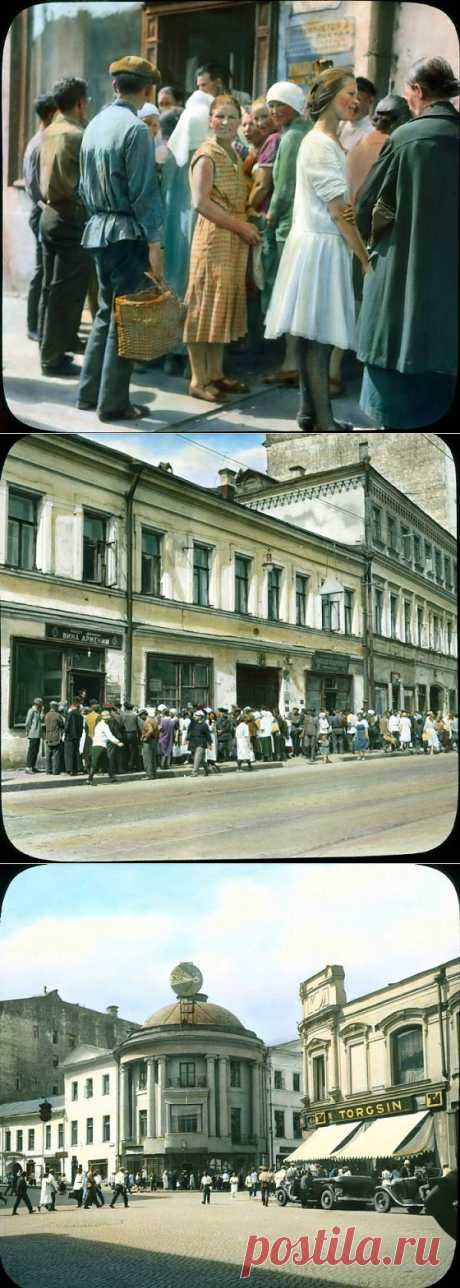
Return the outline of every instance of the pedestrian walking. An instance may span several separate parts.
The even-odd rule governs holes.
[[[411,719],[407,712],[402,711],[400,717],[400,746],[402,751],[408,750],[413,751],[412,742],[412,732]]]
[[[357,717],[356,723],[355,752],[356,756],[359,761],[365,761],[369,747],[368,722],[361,711]]]
[[[159,738],[160,726],[154,708],[148,708],[145,713],[140,713],[142,719],[144,716],[141,739],[141,748],[144,767],[146,774],[149,779],[155,779],[157,775],[158,762],[159,756]]]
[[[161,711],[159,734],[159,744],[160,766],[163,770],[169,768],[171,764],[173,748],[174,737],[176,730],[176,720],[170,714],[168,708],[162,706]],[[158,710],[160,713],[160,706]]]
[[[200,1186],[203,1192],[202,1204],[210,1204],[210,1200],[212,1183],[212,1178],[206,1171],[201,1178]]]
[[[127,772],[136,772],[140,769],[139,746],[139,742],[143,727],[140,719],[132,704],[125,702],[123,711],[120,714],[120,720],[124,728],[126,736],[127,762]]]
[[[83,1170],[81,1165],[79,1165],[75,1174],[73,1182],[72,1189],[70,1196],[77,1199],[77,1203],[79,1208],[82,1206],[83,1192]]]
[[[115,1174],[115,1185],[113,1197],[111,1202],[108,1207],[112,1210],[120,1194],[123,1198],[125,1208],[129,1207],[128,1203],[126,1177],[125,1169],[119,1168]]]
[[[41,1184],[40,1197],[38,1205],[38,1212],[42,1207],[46,1207],[48,1211],[55,1211],[55,1200],[58,1186],[53,1173],[50,1169],[46,1168],[42,1178]]]
[[[38,757],[43,725],[43,702],[41,698],[36,698],[27,712],[25,722],[25,730],[28,740],[28,747],[26,765],[26,773],[38,773],[39,771],[36,766],[36,762]]]
[[[206,721],[204,712],[200,710],[195,712],[193,718],[190,723],[187,733],[188,746],[193,754],[193,767],[192,778],[198,777],[200,768],[203,768],[205,776],[209,776],[209,770],[206,760],[206,750],[211,744],[211,735]]]
[[[24,1171],[20,1171],[17,1178],[16,1193],[16,1199],[12,1211],[12,1215],[16,1215],[19,1204],[22,1201],[28,1209],[30,1215],[34,1211],[27,1192],[28,1184],[26,1173]]]
[[[98,1170],[94,1175],[95,1192],[97,1197],[100,1201],[99,1205],[101,1206],[105,1205],[105,1201],[104,1196],[102,1190],[102,1175]]]
[[[243,764],[246,763],[248,770],[252,770],[252,765],[255,759],[248,723],[249,713],[241,717],[236,727],[236,732],[237,766],[238,770],[242,770]]]
[[[426,743],[428,752],[431,756],[440,751],[440,745],[435,723],[434,713],[430,712],[427,715],[424,726],[422,737],[423,742]]]
[[[318,728],[319,722],[312,707],[305,715],[303,719],[302,738],[303,751],[310,764],[315,762],[318,739]]]
[[[217,729],[216,726],[216,714],[211,710],[206,710],[207,722],[211,737],[211,744],[206,751],[206,762],[211,773],[220,773],[220,768],[217,763],[218,755]]]
[[[94,776],[99,770],[103,754],[107,754],[107,748],[111,745],[122,747],[123,745],[122,741],[116,738],[109,726],[110,713],[107,709],[101,712],[101,718],[95,726],[91,755],[91,766],[88,779],[88,785],[94,785]],[[107,770],[110,782],[116,781],[113,771],[113,765],[108,758]]]
[[[269,762],[273,760],[273,739],[272,732],[274,721],[273,713],[267,708],[262,708],[260,713],[259,730],[258,734],[261,751],[262,761]]]
[[[343,752],[343,732],[341,715],[334,710],[328,715],[331,732],[332,742],[332,750],[333,754],[337,754]]]
[[[233,723],[229,716],[228,709],[222,707],[218,709],[216,723],[218,750],[218,762],[230,760],[232,743],[234,731]]]
[[[129,359],[119,357],[113,303],[115,296],[146,289],[146,271],[157,281],[162,281],[162,256],[159,243],[163,234],[161,200],[156,168],[152,161],[152,143],[150,134],[136,113],[151,98],[153,86],[161,79],[158,70],[145,59],[130,55],[118,59],[109,66],[115,97],[111,105],[104,107],[87,127],[81,151],[81,191],[89,213],[81,244],[90,251],[95,261],[99,287],[98,308],[87,346],[78,392],[78,406],[84,410],[96,409],[100,421],[137,420],[149,413],[147,407],[129,404],[129,386],[133,365]]]
[[[396,748],[398,751],[400,747],[400,740],[401,720],[399,712],[394,710],[389,714],[388,727],[389,732],[395,740]]]
[[[239,1180],[238,1175],[234,1173],[230,1177],[230,1187],[231,1197],[233,1198],[237,1197],[238,1192]]]
[[[56,104],[52,93],[40,95],[34,102],[34,111],[39,121],[39,128],[27,144],[23,162],[23,177],[25,190],[32,204],[28,222],[34,236],[36,247],[35,269],[29,287],[27,299],[27,331],[28,339],[39,341],[39,309],[43,278],[43,258],[42,245],[39,234],[39,228],[43,205],[40,189],[40,147],[44,129],[52,122],[56,109]]]
[[[64,735],[64,760],[66,773],[70,776],[77,776],[80,767],[79,748],[81,737],[84,730],[84,722],[79,699],[74,698],[71,703],[68,713],[65,720]]]
[[[318,744],[322,763],[332,763],[329,757],[331,728],[329,722],[326,712],[322,711],[319,715],[318,720]]]
[[[261,1197],[262,1205],[268,1206],[269,1198],[270,1186],[273,1180],[273,1174],[268,1167],[263,1167],[259,1172],[259,1179],[261,1190]]]

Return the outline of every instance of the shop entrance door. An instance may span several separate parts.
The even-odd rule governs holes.
[[[146,4],[144,10],[143,55],[160,68],[162,85],[173,84],[188,97],[196,88],[196,70],[203,63],[216,62],[229,72],[232,86],[252,97],[260,91],[258,83],[262,77],[264,86],[271,83],[268,74],[268,60],[274,46],[274,25],[270,10],[278,8],[269,4],[262,5],[244,0],[237,0],[233,3],[221,0],[188,0],[181,3],[176,0]]]
[[[438,685],[432,685],[430,688],[430,710],[436,715],[438,711],[443,711],[444,705],[444,689]]]
[[[280,679],[281,671],[277,668],[237,664],[236,671],[237,693],[237,704],[241,709],[247,706],[257,710],[265,707],[272,711],[279,706]]]
[[[105,672],[100,672],[79,670],[73,668],[68,671],[68,688],[67,697],[69,702],[81,693],[86,692],[85,706],[93,701],[101,705],[104,701],[105,685]]]

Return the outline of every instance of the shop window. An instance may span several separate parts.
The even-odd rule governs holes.
[[[28,1150],[33,1151],[35,1147],[35,1129],[28,1129]]]
[[[5,1132],[5,1151],[10,1153],[11,1149],[11,1130],[7,1129]]]
[[[345,589],[344,594],[344,630],[346,635],[352,635],[353,610],[353,591]]]
[[[91,1117],[86,1119],[86,1144],[93,1144],[93,1118]]]
[[[239,1061],[230,1060],[230,1086],[232,1087],[241,1088],[241,1065]]]
[[[172,1134],[186,1133],[197,1133],[202,1131],[202,1107],[198,1105],[190,1105],[186,1106],[176,1105],[170,1105],[170,1130]]]
[[[22,1152],[23,1148],[23,1131],[19,1129],[16,1133],[16,1148],[17,1152]]]
[[[58,1149],[61,1150],[64,1148],[64,1124],[59,1122],[58,1127]]]
[[[147,1085],[147,1068],[146,1064],[141,1064],[139,1069],[138,1080],[138,1090],[144,1090]]]
[[[109,1094],[110,1090],[110,1074],[102,1074],[102,1094],[105,1095]]]
[[[78,1124],[77,1120],[71,1120],[71,1146],[77,1146],[78,1142]]]
[[[171,656],[163,657],[148,653],[147,661],[146,704],[152,706],[162,702],[167,706],[178,709],[191,703],[195,708],[201,706],[211,706],[212,698],[212,662],[204,659]]]
[[[141,1110],[138,1115],[139,1129],[139,1141],[146,1137],[147,1133],[147,1110]]]
[[[274,1110],[275,1130],[275,1138],[285,1138],[285,1114],[283,1110]]]
[[[235,611],[242,614],[248,614],[250,566],[252,561],[248,558],[239,555],[235,557]]]
[[[142,593],[157,596],[161,595],[161,538],[159,534],[150,530],[142,528],[142,558],[141,589]]]
[[[302,1134],[301,1121],[301,1114],[298,1112],[293,1112],[293,1139],[301,1139]]]
[[[306,626],[308,584],[309,578],[300,574],[296,574],[296,625],[301,626]]]
[[[298,1073],[293,1073],[293,1091],[298,1092],[300,1092],[300,1074]]]
[[[72,1101],[76,1101],[78,1098],[78,1081],[73,1081],[71,1084],[71,1097]]]
[[[327,594],[322,596],[322,630],[330,632],[340,631],[340,598],[339,594]]]
[[[281,1070],[274,1070],[274,1089],[279,1090],[283,1090],[283,1075]]]
[[[61,701],[62,687],[62,652],[51,645],[33,642],[21,643],[14,641],[13,647],[12,710],[12,723],[14,727],[24,725],[27,712],[32,704],[37,692],[42,697],[47,708],[51,700]]]
[[[382,636],[383,614],[383,591],[375,588],[374,593],[374,625],[375,633]]]
[[[45,1126],[45,1150],[51,1149],[51,1124]]]
[[[231,1137],[232,1143],[237,1143],[241,1142],[241,1109],[231,1107]]]
[[[392,1036],[392,1080],[394,1086],[414,1084],[424,1077],[424,1064],[422,1026],[413,1026],[400,1030]]]
[[[281,579],[281,569],[272,567],[268,571],[268,600],[267,611],[268,619],[272,621],[278,621],[280,618],[280,601]]]
[[[211,552],[209,547],[204,546],[194,543],[193,550],[193,601],[196,605],[203,606],[209,606],[210,570],[210,558]]]
[[[110,1115],[104,1115],[102,1121],[102,1139],[105,1143],[110,1141]]]
[[[325,1096],[326,1087],[325,1070],[325,1059],[324,1054],[313,1058],[312,1064],[313,1068],[313,1097],[314,1101],[322,1101]]]
[[[7,560],[8,565],[22,570],[34,570],[36,566],[36,549],[38,518],[38,503],[39,499],[36,495],[10,487],[8,503],[8,537]]]
[[[184,1088],[189,1087],[195,1087],[196,1083],[196,1067],[194,1062],[186,1062],[180,1062],[179,1067],[179,1085]]]

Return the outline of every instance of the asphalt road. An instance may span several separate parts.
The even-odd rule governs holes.
[[[250,1235],[262,1236],[267,1242],[254,1244],[254,1260],[266,1254],[265,1263],[251,1270],[249,1284],[269,1288],[300,1288],[302,1282],[312,1288],[367,1288],[426,1288],[443,1279],[453,1258],[454,1243],[430,1217],[398,1210],[382,1216],[371,1210],[336,1210],[331,1213],[290,1205],[282,1210],[273,1198],[265,1209],[259,1199],[249,1200],[247,1195],[212,1195],[210,1207],[202,1207],[199,1194],[162,1194],[131,1196],[129,1208],[74,1210],[58,1205],[55,1215],[44,1212],[30,1216],[23,1205],[13,1220],[10,1210],[0,1209],[2,1265],[14,1282],[24,1288],[82,1288],[83,1283],[95,1288],[202,1288],[237,1288]],[[359,1256],[364,1264],[326,1264],[332,1231],[339,1231],[335,1254],[340,1257],[347,1230],[351,1230],[351,1259],[363,1239],[368,1239]],[[299,1245],[294,1253],[291,1245],[307,1236],[311,1253],[320,1230],[325,1232],[320,1264],[293,1265],[292,1254],[299,1258]],[[398,1241],[404,1238],[414,1241],[403,1248],[401,1264],[392,1266]],[[418,1252],[419,1261],[432,1255],[439,1264],[416,1264],[418,1240],[426,1241]],[[289,1251],[291,1258],[285,1269],[275,1262]],[[276,1252],[276,1240],[289,1240],[280,1244]],[[440,1241],[431,1249],[432,1238]]]
[[[3,796],[3,816],[6,833],[22,856],[58,861],[146,861],[243,860],[273,858],[381,857],[427,853],[447,840],[453,828],[457,807],[458,756],[440,756],[310,765],[303,759],[251,775],[244,771],[219,777],[110,784],[102,779],[96,788],[80,787],[23,791]],[[448,858],[447,846],[436,857]]]

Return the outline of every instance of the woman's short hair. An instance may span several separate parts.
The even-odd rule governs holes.
[[[229,92],[216,96],[210,104],[210,116],[213,115],[221,104],[231,102],[236,109],[241,120],[241,105],[237,99]]]
[[[423,91],[424,97],[429,98],[437,97],[446,98],[456,97],[460,91],[460,82],[455,76],[451,66],[445,59],[436,57],[429,59],[422,59],[413,64],[407,76],[407,84],[411,86],[419,84]]]
[[[333,100],[345,82],[351,79],[355,80],[353,67],[335,67],[329,68],[319,74],[314,80],[311,86],[307,105],[310,117],[314,120],[318,119]]]

